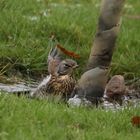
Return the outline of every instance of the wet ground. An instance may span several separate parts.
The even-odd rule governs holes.
[[[116,99],[112,99],[107,97],[102,98],[100,103],[99,106],[100,107],[106,110],[111,110],[115,111],[115,110],[128,108],[133,106],[134,108],[138,106],[140,106],[140,79],[139,79],[135,81],[127,81],[128,84],[131,84],[129,85],[127,85],[127,94],[120,97]],[[36,88],[38,84],[38,82],[32,81],[21,82],[20,80],[20,82],[0,83],[0,92],[3,92],[11,94],[28,94]],[[72,102],[73,106],[78,106],[82,105],[91,106],[91,103],[85,100],[80,100],[82,99],[74,98],[76,99],[72,99]]]

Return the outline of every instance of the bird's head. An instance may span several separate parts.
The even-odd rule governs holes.
[[[56,75],[71,75],[74,69],[78,67],[77,62],[71,59],[66,59],[62,61],[59,65],[56,73],[58,74]]]

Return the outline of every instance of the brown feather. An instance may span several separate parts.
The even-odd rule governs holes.
[[[56,47],[60,49],[63,53],[71,57],[75,58],[79,58],[81,57],[77,54],[71,51],[67,50],[63,47],[61,45],[57,44]]]

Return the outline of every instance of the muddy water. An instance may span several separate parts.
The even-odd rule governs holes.
[[[119,110],[123,110],[127,108],[132,107],[137,108],[135,107],[140,107],[140,98],[133,96],[134,97],[130,96],[123,96],[122,99],[123,97],[121,104],[118,102],[114,100],[112,101],[108,101],[107,99],[103,99],[103,101],[100,106],[104,109],[106,110],[110,110],[114,111]]]
[[[113,100],[111,100],[107,98],[103,98],[102,101],[99,106],[100,107],[106,110],[110,110],[114,111],[122,109],[122,110],[126,108],[131,107],[133,106],[134,108],[139,106],[140,108],[140,90],[136,90],[132,89],[133,90],[129,90],[129,92],[127,96],[121,96],[123,97],[119,100],[121,100],[121,105],[120,102]],[[19,93],[17,94],[23,93],[28,94],[32,91],[35,90],[38,84],[39,83],[35,83],[29,84],[24,83],[20,82],[22,83],[12,84],[6,84],[0,83],[0,91],[7,93]],[[82,104],[84,104],[83,102]]]
[[[27,93],[34,90],[37,86],[37,84],[28,84],[28,85],[24,83],[10,84],[6,84],[0,83],[0,91],[2,91],[8,93]]]

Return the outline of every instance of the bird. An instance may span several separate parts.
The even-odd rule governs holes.
[[[43,80],[33,92],[30,93],[31,97],[37,98],[41,99],[46,97],[50,95],[60,95],[64,100],[68,100],[74,88],[76,83],[76,79],[73,76],[73,72],[78,66],[77,62],[75,60],[71,59],[63,59],[62,55],[70,52],[70,56],[72,53],[73,57],[75,55],[76,57],[80,55],[75,54],[74,52],[68,51],[64,48],[58,44],[55,47],[51,48],[50,52],[49,53],[47,62],[48,64],[48,69],[49,75],[43,79]],[[65,52],[62,51],[64,50]]]

